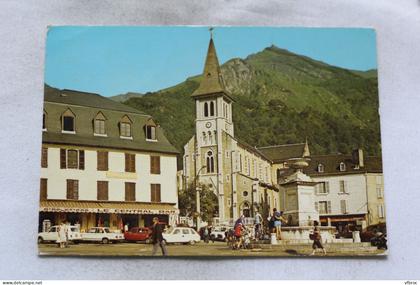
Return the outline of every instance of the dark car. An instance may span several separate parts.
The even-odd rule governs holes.
[[[386,230],[386,224],[384,223],[381,223],[377,224],[369,226],[360,233],[361,241],[364,242],[370,242],[373,238],[377,237],[377,233],[379,232],[386,235],[387,231]]]
[[[124,237],[126,241],[133,242],[141,241],[150,242],[151,229],[150,229],[146,227],[133,227],[128,231],[124,233]]]

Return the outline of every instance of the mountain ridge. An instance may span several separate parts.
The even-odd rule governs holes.
[[[226,88],[235,100],[233,115],[236,136],[252,145],[261,146],[301,142],[308,138],[312,152],[320,154],[335,153],[349,153],[353,148],[362,147],[371,155],[381,155],[378,106],[377,71],[356,71],[329,65],[323,62],[293,53],[275,46],[272,46],[243,58],[234,58],[225,62],[221,67]],[[123,103],[152,115],[163,127],[171,142],[181,151],[184,145],[194,133],[195,105],[190,95],[199,85],[202,75],[190,76],[183,82],[156,92],[149,92],[140,97],[130,98]]]

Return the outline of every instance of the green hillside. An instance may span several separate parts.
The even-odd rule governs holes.
[[[378,107],[378,93],[376,71],[360,72],[339,68],[272,46],[258,53],[250,55],[245,59],[233,59],[222,65],[222,72],[227,88],[235,99],[233,115],[236,136],[252,145],[259,146],[301,142],[308,138],[312,153],[322,154],[339,152],[348,154],[354,147],[362,147],[370,155],[381,155]],[[200,76],[195,76],[173,87],[152,93],[147,93],[141,97],[130,98],[124,103],[152,115],[163,126],[170,141],[182,152],[184,145],[194,133],[195,105],[190,96],[199,84]]]

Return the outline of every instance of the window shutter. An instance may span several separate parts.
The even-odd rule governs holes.
[[[43,178],[41,178],[40,183],[41,181],[40,186],[40,200],[47,200],[47,179]]]
[[[71,190],[73,187],[72,188],[73,183],[72,182],[74,181],[70,180],[67,180],[67,191],[66,195],[67,193],[66,197],[67,199],[71,199]]]
[[[318,203],[319,202],[315,202],[315,209],[318,213],[319,212]]]
[[[129,172],[130,169],[129,164],[130,166],[130,161],[129,154],[127,153],[125,153],[125,172]]]
[[[331,201],[327,201],[327,213],[331,213]]]
[[[43,147],[42,149],[41,156],[41,167],[46,168],[48,167],[48,148]]]
[[[325,193],[329,193],[329,182],[325,182]]]
[[[157,202],[161,202],[161,185],[159,184],[158,183],[156,187],[157,189]]]
[[[83,170],[85,167],[85,155],[84,150],[79,150],[79,169]]]
[[[66,167],[66,150],[64,149],[60,149],[60,167],[61,169],[65,169]]]

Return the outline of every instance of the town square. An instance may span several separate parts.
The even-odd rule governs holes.
[[[376,68],[364,71],[341,68],[290,52],[273,44],[244,58],[233,58],[221,64],[218,54],[219,50],[229,48],[228,40],[221,36],[227,43],[216,36],[233,30],[210,27],[190,30],[206,40],[206,50],[194,50],[200,57],[201,75],[190,77],[182,83],[159,91],[142,94],[131,92],[110,97],[79,89],[60,88],[58,78],[66,75],[47,71],[43,112],[38,247],[40,255],[123,256],[293,256],[358,256],[387,255],[386,222],[379,123]],[[58,47],[56,40],[67,32],[65,27],[51,29],[48,45]],[[371,30],[349,30],[348,35],[365,34],[375,40]],[[60,62],[60,48],[50,57]],[[175,39],[176,45],[182,45],[183,41]],[[101,29],[96,36],[107,31]]]

